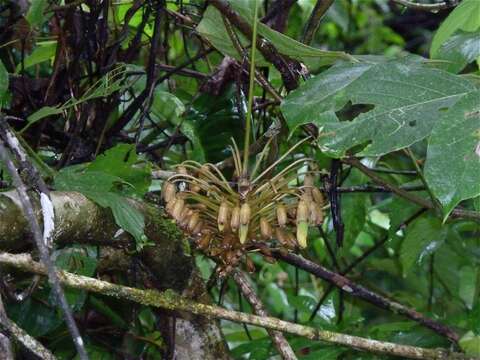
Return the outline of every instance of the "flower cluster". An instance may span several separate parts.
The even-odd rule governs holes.
[[[229,182],[218,168],[212,164],[201,164],[191,161],[186,161],[177,167],[177,173],[164,183],[162,193],[167,212],[185,232],[195,239],[197,246],[209,255],[222,259],[224,263],[230,264],[240,257],[246,250],[265,250],[266,242],[272,242],[289,249],[307,247],[308,227],[322,225],[324,200],[321,191],[314,186],[314,176],[308,172],[303,175],[303,186],[291,185],[298,183],[299,169],[312,161],[307,158],[296,159],[272,177],[270,173],[300,144],[296,145],[259,175],[255,176],[264,154],[260,155],[249,177],[243,169],[238,149],[235,144],[232,149],[235,166],[235,182]]]

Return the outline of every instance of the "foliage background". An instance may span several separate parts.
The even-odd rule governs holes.
[[[356,154],[385,181],[396,186],[423,188],[414,194],[433,201],[436,207],[418,214],[419,206],[386,192],[346,192],[341,194],[341,215],[345,229],[342,248],[335,249],[336,230],[331,215],[327,216],[321,231],[311,231],[305,257],[340,272],[377,243],[382,245],[351,271],[349,278],[458,330],[461,350],[480,357],[480,228],[478,222],[448,215],[459,204],[466,210],[480,211],[479,110],[478,76],[480,11],[479,2],[464,0],[453,13],[451,8],[434,13],[406,9],[388,0],[336,0],[324,17],[311,45],[318,50],[343,51],[357,57],[361,63],[333,62],[318,51],[307,62],[313,76],[305,81],[278,106],[260,86],[256,87],[254,142],[274,123],[283,125],[277,141],[279,155],[307,134],[300,125],[313,122],[322,133],[317,143],[302,146],[298,153],[314,157],[327,180],[333,159]],[[10,2],[0,1],[0,101],[2,112],[12,116],[10,122],[29,146],[34,160],[55,190],[77,190],[112,211],[118,224],[135,238],[138,251],[150,243],[143,233],[144,217],[126,202],[125,197],[158,196],[161,180],[151,180],[151,170],[168,169],[184,160],[218,162],[230,156],[228,146],[232,137],[241,145],[243,136],[246,80],[244,60],[221,73],[224,54],[235,50],[219,20],[203,1],[110,1],[50,2],[45,0]],[[413,322],[347,295],[303,271],[279,261],[272,264],[253,253],[256,272],[251,274],[257,292],[273,316],[325,329],[422,347],[450,347],[448,340]],[[155,359],[166,355],[166,346],[157,325],[159,316],[146,307],[131,308],[129,304],[69,289],[66,294],[83,326],[90,357],[109,360],[117,357]],[[69,337],[48,287],[42,287],[24,303],[7,305],[9,316],[63,359],[75,356]],[[276,353],[265,330],[222,321],[222,327],[233,358],[268,359]],[[287,11],[284,18],[268,24],[290,38],[259,32],[279,48],[291,49],[305,59],[291,39],[300,41],[315,1],[298,0]],[[382,357],[294,337],[287,338],[301,359],[374,359]],[[56,266],[89,276],[96,275],[96,247],[73,246],[55,250]],[[231,279],[211,290],[212,298],[227,308],[252,311]],[[352,165],[344,164],[340,186],[366,190],[372,180]],[[278,70],[263,60],[258,67],[275,89],[286,95]],[[389,138],[392,113],[401,106],[408,108],[395,121],[406,117],[397,138]],[[215,268],[212,262],[198,253],[195,259],[205,281]],[[368,66],[365,74],[343,86],[339,79]],[[250,2],[231,1],[248,19]],[[275,1],[261,1],[261,16],[267,14]],[[4,187],[8,189],[10,179],[2,170]],[[116,281],[128,283],[132,280],[119,275]],[[434,106],[424,106],[423,99],[430,99]],[[414,212],[418,216],[404,224]],[[343,137],[327,135],[338,131]],[[464,114],[473,114],[470,122]]]

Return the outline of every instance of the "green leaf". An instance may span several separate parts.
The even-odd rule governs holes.
[[[283,34],[272,29],[259,21],[258,24],[258,34],[271,42],[281,54],[303,62],[312,70],[317,69],[322,66],[329,65],[340,59],[349,60],[354,60],[353,57],[343,52],[320,50],[301,43]],[[201,21],[198,25],[196,29],[202,36],[206,38],[220,51],[224,54],[240,60],[242,59],[235,48],[229,36],[222,19],[222,16],[218,10],[211,5],[205,12]],[[253,2],[248,2],[236,0],[229,2],[233,9],[250,24],[253,22],[253,10],[252,6]],[[237,35],[244,48],[248,47],[250,42],[244,35],[237,31]],[[256,62],[259,66],[265,66],[269,64],[261,55]]]
[[[31,4],[26,15],[27,20],[31,26],[31,27],[35,27],[41,25],[46,19],[44,15],[44,13],[48,5],[48,0],[31,0],[30,2]]]
[[[461,348],[466,354],[467,356],[471,356],[480,357],[480,337],[479,335],[475,335],[472,331],[468,331],[459,341],[459,344]]]
[[[144,246],[148,245],[148,238],[144,235],[145,221],[143,214],[130,203],[127,199],[120,195],[111,192],[103,193],[91,191],[86,191],[84,194],[101,206],[106,208],[110,208],[113,214],[116,224],[135,238],[136,242],[137,251],[141,250]]]
[[[447,232],[447,228],[442,226],[442,222],[437,218],[432,216],[426,216],[420,218],[408,227],[405,238],[402,243],[400,251],[400,261],[402,265],[404,277],[408,274],[416,263],[420,264],[424,258],[433,253],[442,245],[446,238]]]
[[[57,45],[57,41],[48,41],[39,43],[37,47],[33,50],[31,54],[26,57],[23,64],[23,68],[27,69],[42,62],[53,59],[55,57]],[[18,73],[22,70],[22,63],[19,63],[16,67],[15,73]]]
[[[7,71],[3,64],[3,63],[0,59],[0,110],[1,110],[3,103],[4,100],[8,91],[9,83],[9,76]]]
[[[63,112],[60,108],[48,106],[44,106],[32,114],[27,117],[27,122],[30,123],[26,126],[29,126],[46,117],[54,115],[60,114]]]
[[[476,0],[464,0],[455,8],[443,22],[435,34],[431,44],[430,53],[431,58],[436,58],[440,46],[446,42],[448,38],[458,30],[463,30],[469,32],[476,31],[480,26],[480,1]]]
[[[465,266],[460,269],[459,279],[460,277],[459,292],[459,296],[465,303],[468,309],[471,310],[475,302],[477,287],[478,268],[471,266]]]
[[[97,264],[96,251],[94,247],[86,247],[74,246],[61,249],[54,253],[55,259],[55,263],[60,269],[80,275],[91,277],[95,272]],[[74,311],[80,310],[83,306],[87,297],[87,292],[83,290],[71,289],[64,289],[65,295],[69,304],[73,307]],[[56,302],[56,296],[52,291],[49,297],[51,302]]]
[[[138,158],[136,153],[134,144],[119,144],[108,150],[103,154],[98,156],[86,169],[86,174],[93,172],[94,173],[101,173],[118,178],[131,185],[123,192],[129,195],[135,195],[141,197],[147,192],[151,182],[151,173],[148,166],[140,166],[136,165]]]
[[[74,167],[67,167],[58,172],[54,179],[56,189],[62,191],[77,191],[82,193],[85,191],[90,191],[94,190],[100,192],[108,192],[113,188],[114,184],[122,182],[121,178],[102,172],[92,171],[86,172]]]
[[[441,68],[453,73],[457,73],[464,69],[467,64],[471,63],[480,56],[480,44],[479,46],[480,31],[470,33],[462,32],[458,33],[447,40],[441,47],[438,52],[437,59],[447,60],[447,63],[442,65]]]
[[[290,93],[284,100],[281,107],[291,131],[300,123],[311,122],[317,125],[320,130],[318,142],[321,150],[333,157],[341,157],[354,146],[370,144],[360,153],[366,156],[378,156],[407,147],[427,137],[441,114],[475,88],[471,82],[459,76],[423,65],[416,56],[398,60],[385,62],[376,60],[356,64],[342,63],[334,66],[320,75],[306,82],[296,90]],[[330,112],[341,110],[349,101],[354,105],[375,105],[374,109],[360,114],[352,121],[340,121]]]
[[[424,172],[426,180],[433,194],[437,197],[444,208],[445,218],[460,201],[480,195],[480,91],[472,91],[463,96],[458,102],[441,116],[434,128],[429,140],[427,156]]]
[[[36,292],[35,296],[36,300],[31,297],[20,303],[10,303],[7,308],[9,317],[13,321],[30,335],[36,337],[42,336],[56,329],[64,323],[63,315],[53,306],[48,303],[48,288],[40,290],[42,292]]]

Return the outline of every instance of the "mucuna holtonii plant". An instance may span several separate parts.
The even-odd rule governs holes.
[[[197,246],[207,254],[218,258],[227,265],[237,262],[247,250],[265,252],[269,245],[284,247],[290,249],[307,247],[308,227],[322,225],[324,201],[322,193],[314,185],[314,177],[312,172],[303,173],[303,184],[292,186],[299,177],[299,170],[310,162],[310,158],[300,158],[287,165],[276,174],[272,175],[272,171],[290,155],[303,141],[295,145],[274,163],[257,175],[261,163],[266,154],[267,147],[259,156],[250,175],[241,160],[240,153],[234,142],[232,149],[235,167],[235,179],[230,183],[214,164],[202,164],[192,161],[186,161],[177,168],[177,173],[165,182],[162,190],[167,212],[185,232],[195,239]]]

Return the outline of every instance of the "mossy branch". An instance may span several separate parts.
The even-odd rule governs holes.
[[[203,304],[192,301],[178,295],[170,290],[163,292],[152,290],[144,290],[118,285],[103,281],[62,271],[58,271],[58,276],[63,285],[76,289],[80,289],[142,304],[148,306],[163,308],[168,310],[183,311],[198,315],[245,323],[308,338],[312,340],[318,340],[332,344],[344,346],[359,350],[414,359],[474,359],[460,353],[451,352],[445,349],[429,349],[374,340],[328,331],[321,330],[281,320],[271,317],[265,317],[227,310],[217,306]],[[0,252],[0,264],[4,266],[10,266],[28,272],[44,275],[48,272],[43,265],[33,260],[29,254],[13,254]]]

